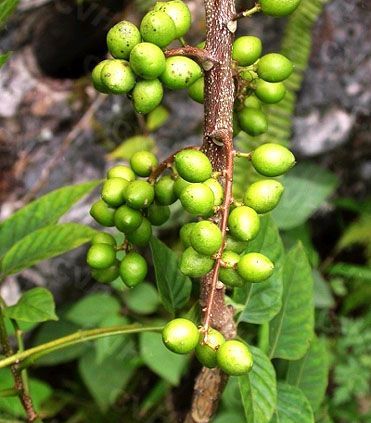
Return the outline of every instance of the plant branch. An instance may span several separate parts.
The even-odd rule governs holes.
[[[193,59],[199,63],[205,70],[210,70],[217,61],[217,60],[209,51],[205,49],[187,45],[186,46],[175,48],[169,49],[165,51],[165,57],[180,56],[185,56]]]

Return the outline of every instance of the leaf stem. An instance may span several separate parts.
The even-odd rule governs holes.
[[[258,3],[256,3],[254,7],[250,9],[245,10],[236,14],[233,18],[232,20],[235,21],[242,18],[247,17],[251,17],[252,15],[261,11],[261,5]]]

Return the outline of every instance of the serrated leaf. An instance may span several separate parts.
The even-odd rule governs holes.
[[[55,313],[55,305],[53,296],[50,291],[44,288],[38,287],[24,293],[15,305],[7,307],[3,310],[3,314],[9,318],[19,321],[30,322],[42,322],[50,320],[59,320]]]
[[[170,115],[168,111],[164,106],[160,105],[147,115],[146,124],[148,131],[152,132],[156,130],[162,126],[166,123]]]
[[[0,257],[16,243],[28,234],[41,228],[57,222],[60,217],[64,214],[78,201],[85,195],[98,185],[101,181],[93,181],[86,183],[60,188],[45,195],[27,205],[19,210],[0,224]]]
[[[237,321],[241,321],[258,324],[264,323],[270,321],[279,311],[281,307],[282,287],[282,273],[280,268],[283,256],[283,245],[276,226],[269,216],[263,216],[261,219],[261,227],[257,238],[249,242],[246,252],[259,252],[269,257],[275,265],[275,270],[272,276],[263,283],[252,284],[248,284],[243,288],[234,288],[233,299],[236,303],[243,304],[244,308]]]
[[[276,407],[277,396],[275,371],[271,362],[268,358],[262,351],[255,347],[251,346],[250,349],[254,359],[253,369],[246,375],[239,377],[239,384],[240,392],[245,413],[245,419],[246,423],[268,423],[270,420]]]
[[[0,29],[2,28],[6,21],[13,12],[17,6],[19,2],[19,0],[3,0],[0,4]]]
[[[179,269],[177,256],[174,252],[158,239],[153,236],[150,243],[154,263],[157,287],[159,292],[160,298],[165,308],[170,312],[174,313],[176,309],[183,307],[189,301],[192,285],[190,279],[182,274]]]
[[[145,332],[140,334],[140,354],[145,364],[155,373],[173,385],[178,385],[188,360],[187,355],[180,355],[170,352],[163,343],[161,334],[155,333]]]
[[[0,68],[6,63],[9,58],[11,54],[12,53],[6,53],[4,54],[0,54]]]
[[[152,138],[140,135],[128,138],[114,150],[106,156],[110,160],[117,159],[130,160],[131,156],[136,152],[145,150],[148,151],[153,151],[155,146],[155,142]]]
[[[312,341],[309,349],[303,358],[297,361],[293,361],[289,362],[286,378],[286,382],[301,389],[311,404],[313,410],[317,412],[324,398],[328,382],[329,362],[329,356],[326,347],[325,342],[314,337]]]
[[[313,292],[313,280],[311,268],[302,245],[298,242],[297,246],[290,250],[286,256],[283,268],[283,286],[282,307],[278,315],[274,317],[270,324],[270,334],[269,338],[270,350],[269,354],[270,358],[281,358],[289,360],[297,360],[304,356],[308,348],[313,335],[314,319]]]
[[[47,226],[31,233],[13,245],[5,255],[1,263],[1,273],[8,275],[17,273],[26,268],[30,267],[43,260],[57,256],[74,249],[91,240],[96,231],[89,227],[75,223],[62,224]]]
[[[277,408],[271,421],[271,423],[314,423],[313,409],[312,410],[309,402],[303,393],[299,388],[283,383],[278,383],[277,398]]]
[[[272,211],[272,216],[280,229],[291,229],[304,223],[336,189],[338,181],[335,175],[312,163],[301,163],[294,168],[284,177],[283,182],[285,189],[284,193],[280,202],[276,209]]]

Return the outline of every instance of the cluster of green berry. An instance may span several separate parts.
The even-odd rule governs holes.
[[[116,94],[129,94],[132,99],[134,107],[137,112],[145,114],[150,112],[161,103],[164,91],[163,86],[172,90],[187,88],[202,76],[202,71],[199,65],[189,57],[177,56],[166,58],[163,49],[173,41],[183,37],[189,29],[191,24],[191,15],[187,5],[180,0],[174,0],[167,2],[157,2],[151,11],[143,17],[139,29],[129,21],[122,21],[111,28],[107,35],[107,43],[109,51],[114,58],[101,61],[93,70],[92,77],[95,88],[100,92]]]

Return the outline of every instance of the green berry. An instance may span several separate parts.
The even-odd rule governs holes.
[[[139,227],[142,222],[143,217],[140,211],[132,209],[125,204],[117,209],[115,213],[114,218],[115,225],[119,231],[126,233],[132,232]]]
[[[133,49],[130,55],[130,65],[134,72],[143,79],[150,80],[158,78],[162,74],[165,69],[165,64],[166,60],[163,51],[156,45],[148,42],[144,42],[136,45]]]
[[[114,264],[116,257],[116,252],[113,246],[105,243],[100,244],[93,244],[89,249],[87,253],[87,262],[90,267],[96,269],[106,269]]]
[[[181,227],[179,234],[180,238],[180,239],[185,249],[191,246],[191,235],[194,228],[197,223],[193,222],[185,224]]]
[[[175,25],[176,31],[176,38],[183,37],[188,31],[191,25],[191,15],[190,11],[188,7],[184,2],[179,0],[163,2],[157,2],[154,7],[154,10],[159,10],[169,15],[173,21]]]
[[[139,29],[135,25],[130,22],[124,20],[118,23],[112,27],[109,31],[107,35],[107,46],[112,56],[117,59],[128,59],[131,51],[137,44],[141,42],[141,35]]]
[[[108,89],[110,93],[117,94],[124,94],[130,92],[133,88],[135,84],[135,76],[129,65],[129,63],[123,60],[113,59],[108,62],[102,69],[101,77],[102,83]]]
[[[144,258],[139,254],[137,252],[131,251],[122,259],[119,270],[121,278],[125,284],[129,287],[133,287],[142,282],[145,278],[147,274],[148,269],[147,264]]]
[[[272,177],[278,176],[283,174],[289,170],[295,163],[295,158],[293,154],[285,147],[278,144],[271,143],[267,143],[260,146],[253,152],[252,157],[252,163],[255,169],[261,174],[265,176]]]
[[[214,264],[214,260],[204,255],[200,254],[191,247],[188,247],[183,253],[180,262],[180,271],[185,275],[194,278],[199,278],[205,275],[212,270]]]
[[[301,0],[260,0],[260,4],[262,9],[262,12],[267,15],[275,17],[281,17],[286,16],[294,12],[300,3]]]
[[[188,95],[195,101],[201,104],[205,103],[204,102],[204,78],[202,77],[198,79],[188,88]]]
[[[133,105],[136,112],[143,114],[147,114],[153,110],[161,103],[163,96],[163,87],[161,83],[158,79],[147,81],[145,80],[137,82],[132,94]]]
[[[166,59],[165,70],[161,76],[161,80],[168,89],[174,90],[183,89],[188,87],[194,83],[198,79],[202,76],[202,71],[200,67],[196,62],[191,59],[187,57],[181,56],[174,56]]]
[[[94,88],[98,91],[104,93],[109,93],[109,91],[102,81],[102,70],[103,68],[110,60],[107,59],[102,61],[95,66],[93,70],[91,75]]]
[[[217,352],[217,361],[218,367],[222,370],[227,374],[233,376],[238,376],[243,375],[249,373],[253,365],[253,357],[246,344],[236,340],[228,340],[220,346]]]
[[[248,253],[242,256],[241,256],[237,266],[237,270],[241,277],[245,280],[251,283],[255,283],[262,282],[269,278],[273,274],[274,266],[270,259],[262,254],[258,253]]]
[[[244,106],[248,108],[261,109],[261,103],[257,97],[253,95],[250,95],[244,99]]]
[[[125,191],[125,196],[126,202],[128,206],[134,209],[139,209],[148,207],[152,203],[154,199],[154,189],[152,185],[146,181],[142,180],[137,180],[130,183]]]
[[[203,182],[210,178],[212,173],[212,166],[210,161],[206,155],[202,152],[197,150],[187,149],[181,151],[175,155],[175,162],[176,168],[180,176],[184,179],[189,182]]]
[[[158,160],[156,156],[152,153],[148,151],[140,151],[135,153],[131,156],[130,163],[131,167],[136,174],[143,177],[148,177],[151,173],[154,168],[158,165]]]
[[[143,218],[141,225],[138,228],[131,232],[127,234],[127,240],[134,245],[138,246],[139,247],[143,247],[147,246],[152,236],[152,228],[151,224],[147,218]]]
[[[260,222],[259,217],[256,212],[252,208],[245,206],[240,206],[232,210],[229,216],[228,221],[228,225],[230,233],[232,236],[241,241],[248,241],[253,239],[257,236],[260,226]]]
[[[114,215],[116,210],[114,208],[110,208],[103,200],[99,200],[95,203],[94,203],[90,210],[90,214],[99,224],[103,226],[110,227],[114,226]]]
[[[222,260],[224,264],[224,266],[220,268],[219,275],[219,279],[226,285],[230,287],[240,287],[244,286],[245,282],[238,273],[236,269],[238,263],[240,258],[240,256],[232,251],[225,250],[222,256]]]
[[[269,104],[274,104],[280,102],[284,98],[286,91],[284,84],[281,82],[273,83],[267,82],[261,79],[259,79],[256,83],[255,93],[258,98],[263,102]]]
[[[243,36],[236,39],[233,44],[232,56],[233,60],[236,60],[239,66],[248,66],[253,64],[258,60],[262,53],[262,43],[260,39],[254,36]]]
[[[217,351],[220,347],[225,341],[224,336],[218,331],[212,328],[208,330],[206,341],[207,342],[203,343],[201,338],[195,349],[195,353],[197,358],[204,367],[211,368],[215,368],[217,365],[217,361],[216,357]]]
[[[135,180],[136,177],[132,169],[126,166],[120,165],[119,165],[112,167],[107,173],[107,177],[108,179],[115,178],[121,178],[126,180],[130,182],[134,180]]]
[[[182,192],[180,196],[180,200],[183,207],[186,211],[193,215],[207,216],[213,211],[214,207],[214,195],[211,189],[207,185],[200,183],[194,183],[185,188]]]
[[[165,175],[160,178],[156,183],[154,188],[155,190],[155,197],[157,202],[161,205],[171,205],[177,200],[177,196],[174,189],[175,182],[173,178],[169,175]]]
[[[169,350],[175,353],[182,354],[186,354],[190,352],[195,348],[198,343],[199,337],[199,332],[197,326],[191,321],[187,319],[182,318],[178,318],[172,320],[166,324],[163,330],[162,334],[162,338],[165,345]]]
[[[148,209],[148,213],[147,215],[148,219],[152,225],[156,226],[160,226],[164,224],[169,219],[170,215],[170,210],[169,206],[165,206],[156,204],[153,203]]]
[[[93,278],[99,282],[102,283],[108,283],[112,282],[119,277],[119,262],[117,259],[114,264],[111,266],[105,269],[92,269],[91,273]]]
[[[124,201],[123,194],[129,185],[129,183],[127,180],[120,178],[110,178],[105,181],[102,188],[102,198],[109,206],[114,207],[120,206]]]
[[[241,111],[238,112],[239,123],[242,130],[248,134],[252,136],[257,136],[262,134],[266,132],[268,128],[268,125],[266,115],[260,110],[253,108],[248,107],[244,107]]]
[[[218,206],[222,204],[224,196],[224,191],[222,185],[214,178],[209,178],[203,183],[206,185],[211,189],[214,195],[214,206]]]
[[[92,244],[108,244],[114,247],[116,247],[117,244],[115,239],[111,234],[104,232],[98,232],[92,239]]]
[[[176,28],[174,22],[169,15],[164,12],[160,11],[151,11],[146,14],[142,20],[140,27],[140,31],[144,40],[150,43],[156,44],[158,46],[162,48],[165,47],[173,41],[176,37]]]
[[[247,246],[247,242],[237,240],[231,236],[227,236],[226,244],[225,249],[233,252],[239,254],[246,250]]]
[[[284,189],[283,185],[279,182],[275,180],[270,179],[258,181],[250,185],[245,194],[244,199],[244,203],[248,206],[254,209],[259,214],[267,213],[273,210],[278,204],[283,193]]]
[[[174,186],[174,191],[177,197],[180,198],[180,196],[183,190],[192,184],[181,177],[178,175],[175,181]]]
[[[293,70],[293,65],[291,61],[284,56],[280,54],[274,53],[269,53],[261,58],[258,63],[257,68],[257,72],[260,78],[268,82],[280,82],[288,78],[292,74]]]
[[[207,256],[211,256],[217,252],[218,252],[222,244],[222,233],[217,225],[209,221],[200,221],[195,225],[191,234],[191,246],[199,253]]]

